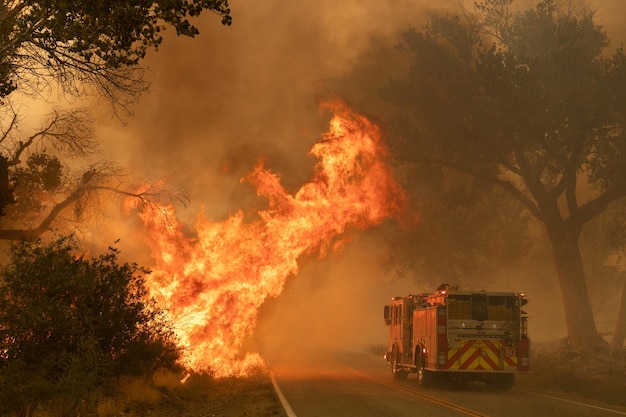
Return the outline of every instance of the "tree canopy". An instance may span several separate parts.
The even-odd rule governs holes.
[[[39,92],[45,79],[55,79],[65,91],[76,93],[88,86],[95,86],[100,93],[114,100],[119,100],[126,94],[136,95],[145,89],[140,73],[130,70],[136,67],[149,49],[158,47],[163,42],[163,32],[167,26],[173,27],[178,35],[193,37],[200,32],[189,20],[208,10],[220,16],[222,24],[230,25],[232,20],[227,0],[201,0],[179,1],[162,0],[144,1],[93,0],[63,1],[12,0],[3,2],[0,6],[0,98],[6,97],[18,88],[30,87],[31,92]]]
[[[221,17],[222,24],[230,25],[232,20],[227,0],[153,1],[45,1],[15,0],[2,2],[0,9],[0,240],[34,239],[50,229],[64,211],[73,208],[76,220],[81,218],[90,201],[95,202],[102,191],[140,197],[145,202],[156,196],[167,196],[162,188],[135,193],[129,186],[122,186],[121,170],[109,161],[93,162],[97,142],[93,132],[93,121],[85,109],[55,110],[42,121],[41,127],[31,132],[24,132],[20,126],[24,117],[11,99],[16,91],[40,97],[53,85],[64,94],[78,96],[93,92],[110,100],[115,111],[126,108],[148,87],[140,63],[149,49],[158,47],[163,41],[163,33],[169,27],[174,28],[177,35],[193,37],[200,32],[191,20],[208,10]],[[76,158],[88,163],[77,168]],[[169,196],[182,203],[180,196]]]
[[[610,54],[605,53],[609,39],[589,8],[560,9],[555,0],[543,0],[524,6],[513,0],[486,0],[477,2],[474,8],[454,14],[434,15],[422,31],[412,28],[404,32],[401,49],[413,58],[406,76],[390,80],[383,94],[395,108],[390,126],[394,156],[401,163],[418,163],[433,167],[442,166],[462,172],[506,191],[543,224],[552,246],[563,297],[569,340],[575,346],[593,345],[597,338],[578,241],[583,225],[603,212],[610,203],[626,195],[626,129],[626,60],[621,48]]]

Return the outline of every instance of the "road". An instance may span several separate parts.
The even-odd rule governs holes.
[[[410,374],[406,381],[396,381],[392,379],[388,365],[382,358],[369,354],[350,352],[307,352],[298,357],[281,356],[272,360],[272,373],[277,391],[282,399],[290,417],[346,417],[350,416],[369,417],[411,416],[430,417],[486,416],[495,417],[609,417],[626,416],[626,411],[612,410],[604,406],[568,400],[528,391],[518,386],[507,392],[497,392],[486,390],[482,384],[471,384],[463,387],[419,388],[414,374]]]

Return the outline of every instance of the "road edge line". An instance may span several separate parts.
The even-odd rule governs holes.
[[[297,416],[289,404],[282,392],[272,372],[270,372],[270,378],[273,385],[274,389],[283,408],[288,417],[297,417]]]
[[[524,392],[531,395],[534,395],[556,400],[577,405],[610,413],[621,415],[626,415],[626,412],[619,410],[609,408],[598,405],[583,403],[585,402],[568,399],[546,394],[541,393],[530,390],[524,389],[520,389],[519,392]]]

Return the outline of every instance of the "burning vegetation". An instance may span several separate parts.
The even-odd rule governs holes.
[[[135,209],[144,226],[143,232],[151,248],[155,264],[148,284],[153,294],[168,311],[184,350],[183,359],[186,366],[197,371],[207,371],[218,377],[246,375],[252,369],[265,366],[258,352],[241,352],[245,339],[254,331],[259,308],[267,298],[280,295],[286,279],[298,273],[298,258],[303,254],[318,253],[320,257],[342,248],[347,241],[350,228],[364,230],[400,213],[405,200],[404,192],[395,181],[386,160],[387,152],[378,127],[340,101],[322,103],[333,113],[328,130],[309,152],[319,159],[313,179],[290,195],[281,184],[280,176],[265,169],[261,161],[244,179],[256,188],[257,194],[268,199],[268,208],[258,212],[253,220],[247,222],[241,210],[222,222],[213,222],[199,214],[193,237],[185,232],[185,225],[177,220],[172,207],[133,207],[134,200],[128,200],[128,208]]]

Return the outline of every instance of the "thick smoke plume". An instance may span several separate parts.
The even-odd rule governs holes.
[[[232,0],[233,27],[222,27],[215,16],[207,15],[198,23],[202,33],[194,39],[176,38],[172,30],[159,52],[150,54],[147,63],[151,70],[152,91],[143,97],[124,127],[115,119],[104,117],[99,133],[106,144],[108,156],[117,160],[138,178],[168,178],[173,187],[185,187],[192,204],[178,215],[191,222],[202,208],[209,220],[220,221],[239,210],[252,210],[262,203],[240,179],[254,167],[258,157],[263,156],[269,169],[280,174],[286,190],[294,191],[311,176],[315,161],[308,155],[308,151],[328,125],[318,108],[318,97],[347,90],[358,102],[376,94],[359,94],[365,89],[377,90],[392,74],[402,73],[402,69],[388,64],[398,57],[379,55],[376,45],[395,43],[396,36],[410,26],[420,27],[432,9],[439,11],[458,7],[458,0],[432,1],[401,0],[382,2],[374,0],[320,1],[287,2],[275,0],[260,2]],[[293,342],[304,326],[312,330],[308,334],[311,344],[324,345],[333,338],[345,347],[385,342],[385,331],[380,312],[388,297],[416,292],[415,276],[404,283],[388,282],[383,269],[388,249],[375,231],[357,238],[341,258],[329,258],[319,264],[307,261],[297,278],[290,280],[283,295],[263,311],[259,332],[267,345]],[[512,275],[505,289],[524,290],[530,293],[532,317],[562,317],[556,282],[545,283],[545,277],[554,277],[547,253],[546,270],[536,271],[542,282],[521,281]],[[121,221],[103,224],[98,235],[106,246],[119,237],[123,254],[149,267],[151,263],[149,253],[128,230],[127,224]],[[622,31],[621,17],[626,6],[622,0],[596,0],[591,3],[613,42],[609,48],[613,50],[626,39]],[[352,70],[363,62],[380,71],[381,78],[361,78]],[[532,336],[553,337],[554,331],[543,331],[531,321]],[[355,74],[353,79],[338,86],[335,81],[346,74]],[[267,334],[277,335],[276,340],[267,340]]]

